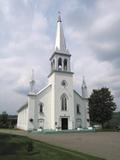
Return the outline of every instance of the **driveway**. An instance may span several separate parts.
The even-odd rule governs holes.
[[[53,145],[60,146],[65,148],[74,150],[89,154],[107,159],[108,160],[120,160],[120,132],[105,132],[87,133],[69,133],[49,134],[33,133],[29,133],[24,131],[10,130],[0,130],[0,132],[22,135],[27,136],[33,139],[46,142]]]

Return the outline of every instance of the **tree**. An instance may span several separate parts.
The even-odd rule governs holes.
[[[3,114],[0,115],[0,128],[7,128],[8,126],[8,115],[5,111],[1,113]]]
[[[108,129],[109,128],[115,129],[120,128],[120,112],[114,112],[112,118],[112,119],[105,123],[105,125]]]
[[[93,90],[93,92],[90,97],[89,100],[89,107],[90,119],[92,123],[92,124],[97,123],[101,124],[103,129],[104,126],[104,123],[111,119],[112,117],[113,112],[116,108],[116,105],[114,101],[113,101],[114,99],[112,95],[111,94],[110,90],[107,88],[100,88],[102,89]]]

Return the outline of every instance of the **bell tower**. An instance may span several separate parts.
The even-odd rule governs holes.
[[[66,72],[71,72],[70,63],[70,59],[71,55],[70,55],[68,50],[66,48],[66,44],[63,30],[61,17],[60,12],[58,12],[57,25],[56,39],[55,44],[55,50],[53,54],[50,58],[51,66],[51,73],[55,71]]]
[[[69,53],[69,52],[66,47],[66,44],[63,30],[61,16],[59,11],[57,21],[57,30],[56,35],[55,48],[54,52],[50,58],[51,67],[51,71],[48,77],[49,77],[49,83],[52,87],[51,96],[51,128],[54,129],[58,127],[58,128],[65,129],[74,129],[75,127],[74,105],[73,86],[73,72],[71,72],[70,62],[70,58],[71,56]]]

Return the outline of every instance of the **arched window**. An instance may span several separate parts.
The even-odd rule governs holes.
[[[58,70],[62,70],[62,58],[59,58],[58,61]]]
[[[53,58],[52,67],[53,71],[55,68],[55,60]]]
[[[62,80],[61,85],[65,87],[67,86],[67,81],[66,80]]]
[[[64,93],[61,97],[61,109],[62,111],[66,111],[67,109],[67,97]]]
[[[77,113],[78,114],[80,114],[80,105],[78,103],[76,107]]]
[[[39,112],[42,113],[43,113],[43,103],[40,103],[39,108]]]
[[[67,71],[67,59],[64,59],[64,70]]]

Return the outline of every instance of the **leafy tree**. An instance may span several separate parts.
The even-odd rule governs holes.
[[[0,114],[0,128],[7,128],[8,126],[8,116],[7,112],[3,111],[5,112],[2,112],[1,116]]]
[[[120,112],[114,112],[112,118],[112,119],[105,123],[106,128],[110,128],[115,129],[120,128]]]
[[[93,90],[93,93],[91,95],[89,99],[89,107],[90,119],[92,123],[92,124],[97,123],[101,124],[103,129],[104,126],[104,123],[111,119],[112,117],[113,112],[116,108],[116,105],[113,100],[114,99],[112,95],[111,94],[110,90],[107,88],[103,88],[99,89]]]

